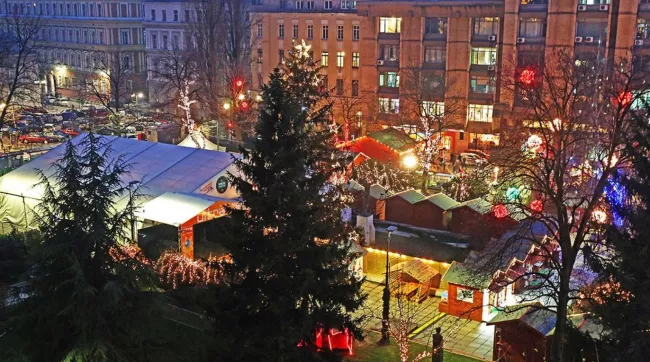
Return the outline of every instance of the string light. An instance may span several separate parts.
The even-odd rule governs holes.
[[[210,284],[219,284],[223,279],[223,265],[232,261],[229,256],[214,257],[210,256],[207,261],[203,260],[194,260],[182,254],[171,252],[164,252],[155,264],[154,269],[160,276],[163,281],[172,285],[175,290],[180,283],[192,285],[204,286]]]
[[[492,210],[496,218],[501,219],[506,217],[507,215],[508,217],[508,211],[506,207],[502,204],[498,204],[494,206]]]
[[[607,282],[597,285],[589,294],[581,293],[581,298],[585,299],[589,299],[593,301],[597,304],[602,305],[610,301],[623,302],[630,302],[633,295],[629,292],[624,290],[619,283],[611,278]]]

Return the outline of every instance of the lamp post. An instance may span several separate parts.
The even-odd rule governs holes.
[[[135,227],[134,212],[133,195],[133,191],[134,193],[133,187],[139,183],[138,181],[133,181],[129,182],[129,189],[128,187],[129,193],[130,213],[131,214],[130,221],[132,243],[136,241],[135,234]]]
[[[391,237],[391,234],[397,230],[397,226],[389,226],[387,229],[388,233],[387,237],[386,258],[386,268],[385,285],[383,293],[383,306],[382,319],[381,338],[378,344],[381,345],[389,345],[389,325],[390,303],[390,293],[389,278],[390,270],[389,253]]]

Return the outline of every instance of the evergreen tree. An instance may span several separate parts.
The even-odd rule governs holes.
[[[650,215],[648,211],[650,203],[650,134],[645,117],[641,114],[637,121],[637,126],[623,152],[630,156],[632,167],[613,178],[607,197],[611,201],[614,215],[618,215],[623,221],[620,226],[612,225],[608,231],[607,244],[613,251],[610,258],[603,258],[593,253],[588,254],[592,263],[599,274],[602,283],[591,298],[590,311],[594,312],[601,320],[605,331],[601,351],[601,360],[614,361],[645,361],[650,353],[650,231],[647,227],[650,223]]]
[[[274,70],[267,85],[263,86],[263,101],[256,130],[258,136],[251,151],[242,149],[243,158],[235,163],[244,176],[232,179],[241,196],[243,208],[231,210],[231,225],[225,235],[224,245],[231,253],[233,263],[229,265],[229,285],[219,289],[213,313],[216,325],[219,360],[246,361],[262,360],[269,361],[318,360],[312,348],[298,348],[297,344],[309,344],[317,327],[341,329],[345,326],[360,337],[357,327],[360,320],[350,316],[365,300],[360,291],[360,282],[353,278],[348,268],[357,255],[351,252],[351,226],[342,222],[341,213],[348,196],[342,186],[331,182],[335,173],[343,171],[334,158],[335,151],[332,134],[323,127],[329,104],[322,77],[303,43],[291,52],[285,64]]]
[[[27,292],[29,297],[18,305],[7,330],[26,343],[18,354],[31,361],[137,361],[137,335],[133,332],[140,313],[141,288],[148,279],[148,274],[141,264],[121,251],[120,241],[127,239],[129,222],[133,205],[134,184],[124,185],[121,178],[129,169],[120,156],[110,161],[111,149],[97,135],[87,134],[76,147],[70,142],[66,143],[64,155],[53,166],[56,171],[49,180],[41,171],[41,186],[45,189],[42,202],[36,212],[44,240],[35,259],[35,271]],[[115,199],[128,198],[126,209],[115,209]]]

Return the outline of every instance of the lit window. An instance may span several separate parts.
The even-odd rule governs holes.
[[[344,65],[344,52],[337,52],[337,66],[338,68],[342,68]]]
[[[444,102],[427,101],[423,101],[422,104],[422,116],[425,117],[439,117],[443,115],[444,115]]]
[[[471,64],[476,65],[492,65],[496,64],[497,52],[496,48],[472,48],[471,53]]]
[[[399,76],[397,72],[383,72],[379,74],[379,86],[382,87],[389,87],[394,88],[399,87]]]
[[[380,20],[380,32],[383,33],[400,33],[401,29],[401,18],[393,18],[381,17]]]
[[[358,68],[360,64],[360,61],[359,54],[360,53],[356,52],[352,54],[352,67],[354,68]]]
[[[492,122],[493,109],[493,105],[488,105],[468,104],[468,121],[475,122]]]
[[[546,30],[546,24],[544,19],[538,18],[520,18],[519,33],[519,37],[529,38],[540,37],[544,37]]]
[[[399,46],[397,45],[381,45],[380,50],[380,59],[382,59],[386,61],[397,61],[399,58]]]
[[[474,26],[473,33],[477,35],[485,35],[489,36],[498,34],[499,18],[497,17],[487,17],[483,18],[474,18]]]
[[[381,113],[387,113],[398,114],[399,112],[399,99],[381,98],[379,98],[379,109]]]
[[[328,52],[322,52],[321,55],[321,66],[327,67],[328,65]]]

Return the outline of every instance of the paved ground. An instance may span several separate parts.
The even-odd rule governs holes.
[[[408,302],[408,306],[413,323],[411,327],[413,340],[420,343],[431,344],[431,337],[435,327],[440,326],[445,340],[445,349],[477,358],[491,360],[492,355],[494,327],[477,322],[459,318],[438,312],[439,298],[427,298],[422,304]],[[383,285],[367,281],[363,286],[363,291],[368,294],[368,299],[360,312],[367,317],[362,328],[377,331],[381,330],[381,317],[383,304],[382,299]],[[397,311],[397,298],[391,298],[391,312]]]

